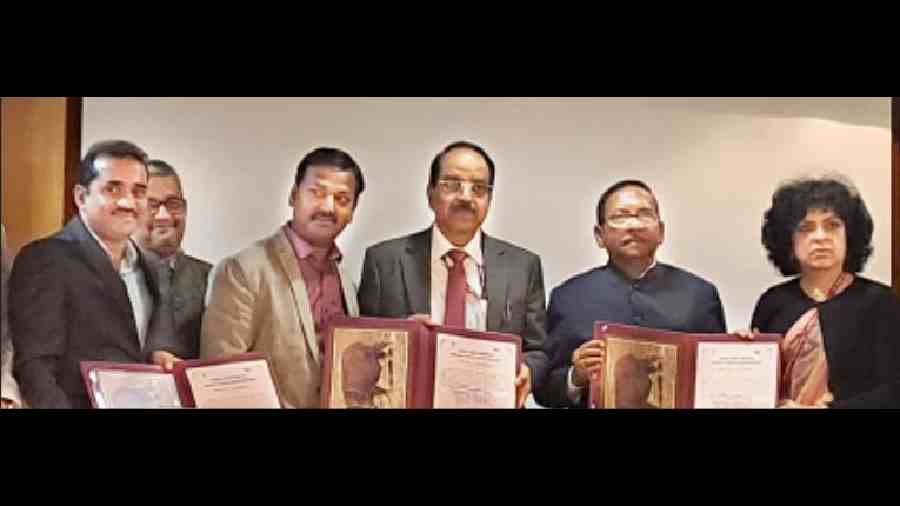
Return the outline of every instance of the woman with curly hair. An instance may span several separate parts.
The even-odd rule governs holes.
[[[785,275],[793,278],[766,291],[757,302],[752,319],[753,332],[782,334],[781,407],[900,408],[900,299],[886,286],[858,275],[872,253],[873,221],[862,198],[852,184],[834,176],[817,179],[806,178],[788,182],[777,189],[764,219],[762,239],[770,261]]]

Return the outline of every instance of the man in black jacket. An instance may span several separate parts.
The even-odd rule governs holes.
[[[152,362],[154,352],[171,349],[172,330],[159,320],[158,290],[145,260],[130,238],[146,208],[147,177],[146,154],[138,147],[126,141],[104,141],[91,146],[81,164],[80,178],[73,190],[79,213],[57,234],[31,243],[21,250],[13,267],[10,282],[10,320],[15,352],[14,371],[26,401],[33,408],[87,408],[90,403],[79,369],[81,361]]]

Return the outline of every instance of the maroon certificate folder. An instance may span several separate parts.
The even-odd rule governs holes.
[[[471,331],[467,329],[441,326],[429,327],[414,320],[367,318],[343,318],[333,321],[326,334],[322,381],[322,407],[330,408],[515,408],[515,380],[522,358],[520,337],[504,333]]]
[[[606,341],[606,358],[602,372],[590,384],[589,408],[630,408],[655,409],[678,408],[775,408],[778,399],[780,372],[779,336],[772,334],[755,335],[754,340],[745,340],[734,334],[683,333],[601,322],[595,322],[594,338]]]
[[[261,353],[249,353],[212,360],[190,360],[177,362],[170,373],[155,365],[89,361],[80,363],[81,372],[93,407],[104,409],[208,408],[280,408],[276,386],[271,374],[271,365],[266,355]]]

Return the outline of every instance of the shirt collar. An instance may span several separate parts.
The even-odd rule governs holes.
[[[178,254],[182,252],[180,248],[177,252],[169,256],[165,257],[160,256],[156,251],[144,247],[138,244],[138,251],[152,263],[166,266],[174,271],[177,261]]]
[[[655,256],[651,264],[639,275],[637,279],[639,280],[644,278],[650,271],[656,267],[657,263]]]
[[[291,221],[288,221],[283,228],[286,235],[293,248],[296,255],[299,259],[305,259],[312,254],[314,249],[312,245],[297,234],[291,227]],[[327,258],[338,263],[341,261],[343,256],[336,243],[333,243],[331,248],[327,254]]]
[[[626,276],[622,270],[610,259],[607,264],[624,279],[632,282],[642,280],[650,274],[654,269],[657,265],[657,261],[655,257],[651,263],[637,278],[632,280]]]
[[[174,270],[176,265],[176,263],[177,253],[176,253],[164,258],[161,258],[161,261],[167,265],[170,269]]]
[[[432,249],[431,258],[432,262],[440,261],[442,257],[452,249],[460,249],[455,246],[446,238],[435,224],[432,228]],[[483,265],[483,257],[481,247],[482,233],[480,227],[469,242],[462,248],[474,261],[479,266]]]
[[[127,274],[131,273],[137,268],[138,256],[136,248],[130,238],[126,240],[125,255],[122,260],[122,263],[115,269],[121,274]],[[111,253],[105,244],[93,230],[84,216],[80,214],[81,221],[90,234],[111,259]]]

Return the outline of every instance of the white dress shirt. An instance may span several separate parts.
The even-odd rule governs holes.
[[[463,249],[468,255],[464,262],[468,287],[466,295],[466,322],[465,327],[472,330],[486,331],[487,300],[483,296],[484,292],[483,261],[481,246],[482,235],[479,229],[467,245],[460,247],[456,247],[445,237],[437,226],[433,224],[432,231],[431,264],[431,319],[438,324],[443,324],[445,313],[448,272],[447,264],[442,257],[452,249]],[[447,258],[446,262],[452,263],[451,259]]]

